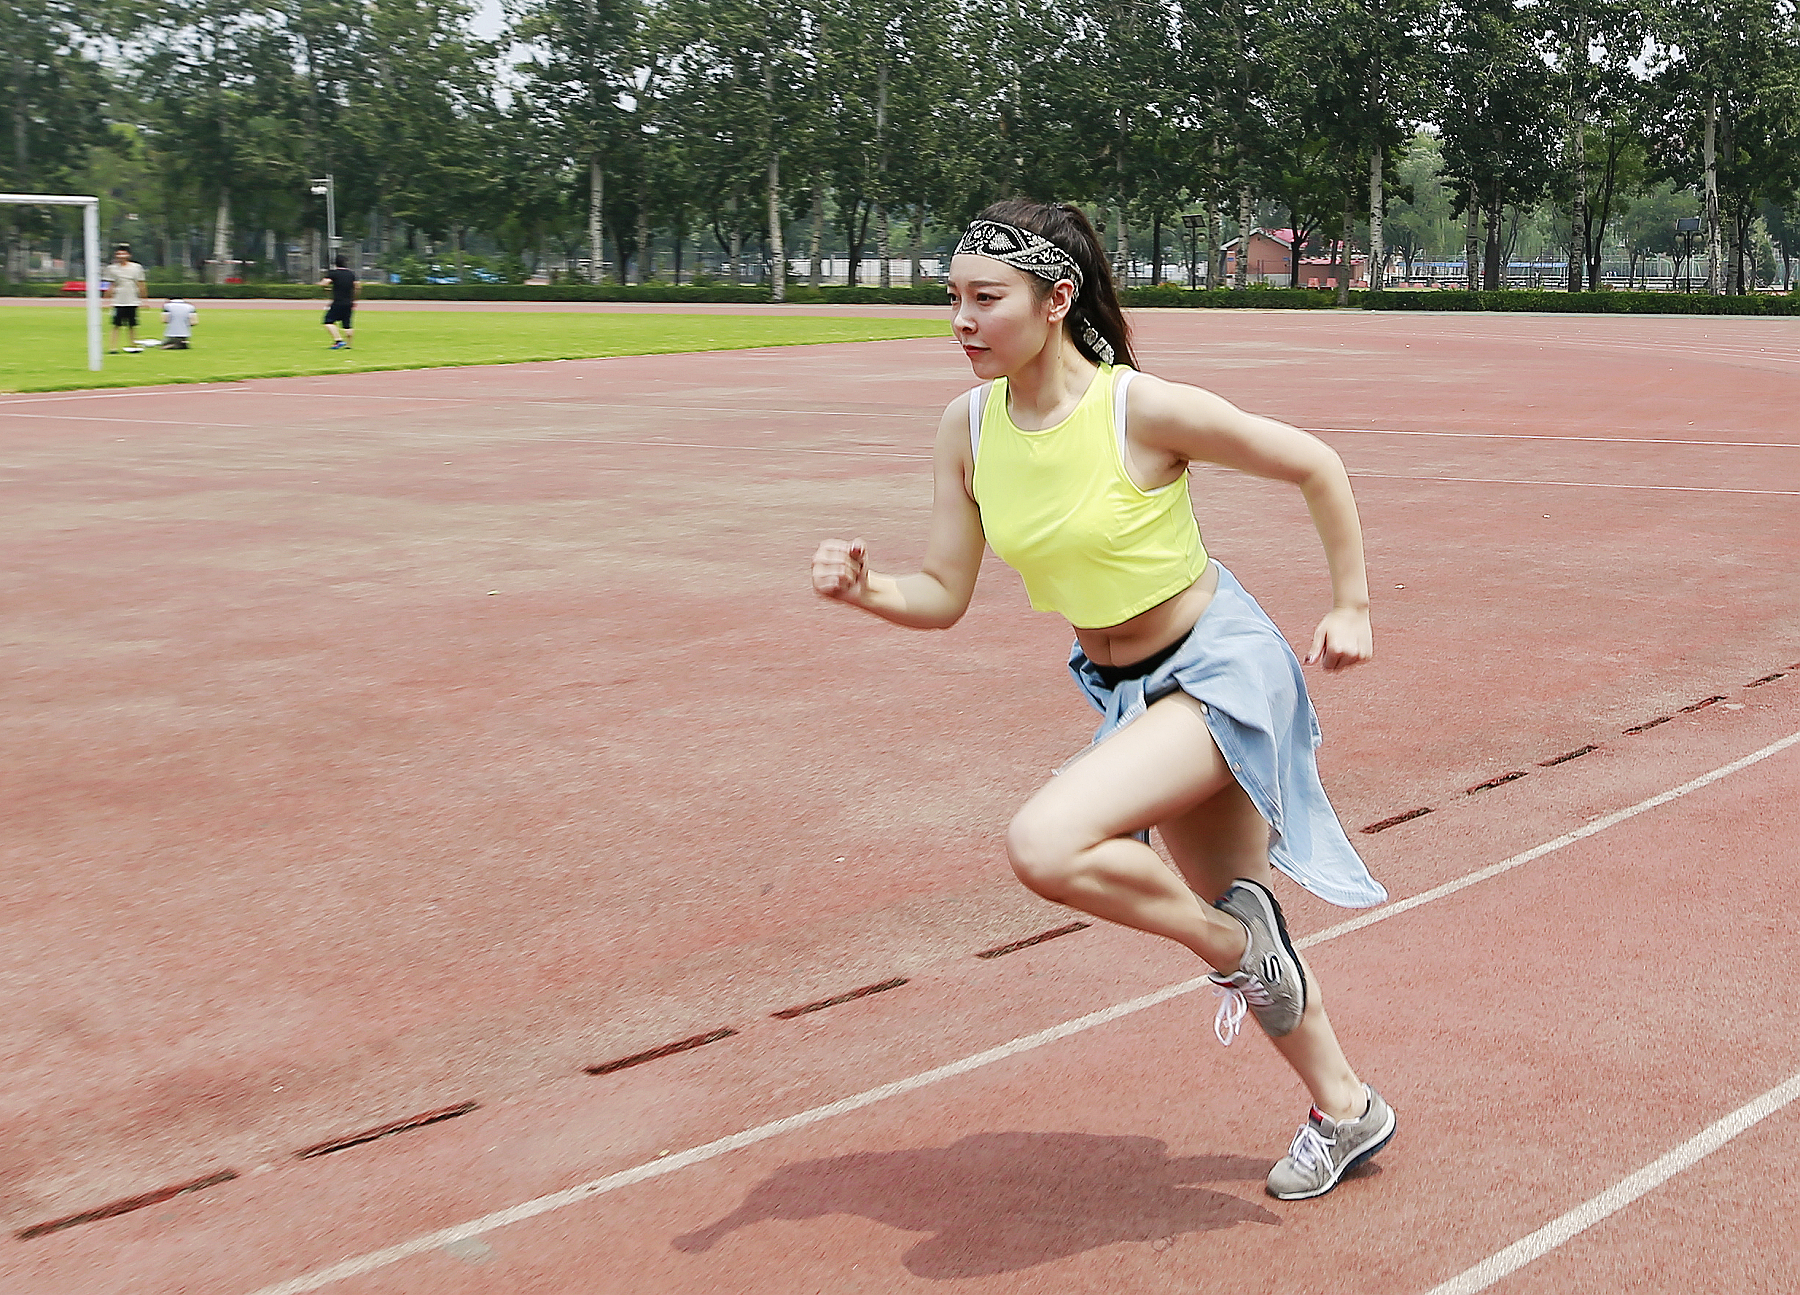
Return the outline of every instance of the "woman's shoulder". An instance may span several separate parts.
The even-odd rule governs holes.
[[[1235,407],[1224,398],[1203,387],[1140,373],[1127,390],[1128,435],[1137,443],[1163,448],[1183,442],[1190,434],[1207,432],[1220,426],[1235,412]]]
[[[1142,412],[1147,418],[1163,414],[1177,414],[1219,400],[1218,396],[1206,389],[1194,384],[1175,381],[1146,372],[1133,370],[1134,375],[1127,392],[1128,407],[1134,416]]]

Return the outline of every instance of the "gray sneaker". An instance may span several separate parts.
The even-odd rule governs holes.
[[[1286,931],[1284,919],[1272,893],[1258,882],[1242,879],[1235,881],[1214,906],[1243,922],[1248,932],[1248,942],[1237,971],[1226,975],[1214,973],[1208,978],[1225,992],[1219,1015],[1220,1023],[1216,1028],[1222,1041],[1230,1043],[1224,1024],[1238,998],[1242,1000],[1268,1035],[1279,1038],[1293,1031],[1303,1018],[1306,1002],[1306,989],[1300,961]],[[1242,1007],[1238,1007],[1235,1016],[1241,1020]],[[1235,1037],[1235,1021],[1228,1032]]]
[[[1372,1157],[1388,1143],[1396,1128],[1394,1109],[1371,1087],[1365,1084],[1369,1108],[1356,1120],[1335,1121],[1314,1107],[1294,1138],[1287,1155],[1269,1173],[1265,1189],[1270,1196],[1286,1201],[1318,1197],[1332,1190],[1348,1170]]]

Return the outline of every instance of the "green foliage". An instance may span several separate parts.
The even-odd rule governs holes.
[[[1285,288],[1263,285],[1254,285],[1245,289],[1208,289],[1192,290],[1163,286],[1128,289],[1120,292],[1122,303],[1128,307],[1186,308],[1318,309],[1333,307],[1333,293],[1327,290]]]
[[[522,281],[550,260],[568,280],[670,275],[648,261],[649,245],[701,236],[728,278],[770,256],[770,221],[792,241],[796,221],[819,230],[828,255],[871,256],[937,253],[972,211],[999,195],[1025,195],[1083,203],[1114,250],[1187,212],[1203,215],[1208,245],[1242,219],[1355,241],[1379,148],[1393,246],[1441,257],[1460,240],[1447,212],[1476,207],[1494,274],[1516,235],[1561,239],[1595,268],[1616,235],[1647,250],[1650,223],[1628,229],[1632,205],[1666,181],[1676,192],[1700,189],[1703,124],[1713,124],[1726,253],[1767,268],[1756,220],[1793,206],[1800,188],[1800,21],[1790,0],[1446,0],[1322,0],[1302,7],[1265,0],[1169,0],[1165,5],[1083,5],[1070,0],[879,0],[847,10],[800,0],[510,0],[498,40],[472,34],[473,0],[131,0],[5,0],[8,59],[0,61],[12,128],[0,140],[0,185],[101,191],[109,237],[130,233],[150,254],[222,277],[246,261],[262,274],[325,218],[309,179],[335,175],[340,234],[417,286],[421,266],[447,261],[443,244],[504,258],[503,278]],[[43,248],[67,234],[67,221],[27,209],[0,215]],[[1553,203],[1558,221],[1530,214]]]
[[[1573,313],[1800,316],[1800,300],[1791,295],[1761,294],[1742,296],[1715,296],[1699,293],[1664,293],[1615,291],[1577,292],[1512,290],[1472,292],[1446,291],[1352,293],[1353,303],[1369,310],[1470,311]]]

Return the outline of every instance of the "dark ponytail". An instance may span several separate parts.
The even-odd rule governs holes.
[[[1096,231],[1081,210],[1072,204],[1047,204],[1024,199],[1009,199],[993,204],[979,213],[979,218],[1009,224],[1034,232],[1070,253],[1082,270],[1085,281],[1064,323],[1079,352],[1097,363],[1101,358],[1081,337],[1085,325],[1090,325],[1112,346],[1114,363],[1136,367],[1129,327],[1117,297],[1109,265]],[[1040,297],[1048,295],[1051,285],[1034,278]]]

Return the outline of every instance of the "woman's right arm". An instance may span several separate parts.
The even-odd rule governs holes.
[[[820,596],[854,605],[896,624],[919,629],[946,629],[958,622],[971,602],[985,547],[979,512],[971,493],[973,469],[968,424],[967,394],[952,402],[941,420],[934,446],[934,497],[925,557],[920,572],[895,577],[868,568],[861,541],[826,540],[819,546],[812,563],[813,588]]]

